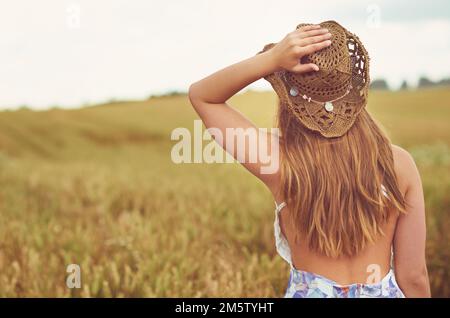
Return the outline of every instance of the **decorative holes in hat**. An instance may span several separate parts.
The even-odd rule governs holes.
[[[278,71],[265,77],[269,81],[279,97],[281,107],[288,107],[292,113],[305,127],[318,132],[326,138],[342,136],[351,128],[356,118],[367,103],[368,88],[370,80],[369,75],[369,57],[364,47],[356,35],[351,33],[334,21],[327,21],[319,24],[323,27],[327,28],[332,35],[330,46],[302,58],[302,63],[313,63],[319,66],[319,71],[300,74],[289,72],[285,70]],[[267,44],[260,53],[270,49],[276,44]],[[299,24],[298,28],[308,24]]]

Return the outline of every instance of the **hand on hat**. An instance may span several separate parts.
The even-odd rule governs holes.
[[[327,29],[323,28],[319,25],[307,25],[309,26],[304,26],[290,33],[281,41],[276,44],[273,48],[268,51],[271,55],[278,68],[284,69],[296,73],[302,73],[314,71],[318,71],[319,67],[312,63],[304,64],[300,63],[303,56],[311,54],[328,46],[331,44],[331,33],[329,33]]]

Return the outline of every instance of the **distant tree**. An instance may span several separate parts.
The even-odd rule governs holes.
[[[167,93],[163,95],[166,96],[172,97],[176,96],[180,96],[187,95],[187,92],[181,91],[173,90],[168,92]]]
[[[17,110],[20,111],[31,111],[31,108],[27,105],[20,105]]]
[[[437,84],[425,77],[422,77],[419,79],[418,86],[419,88],[428,87],[430,87],[435,85]]]
[[[445,79],[441,79],[438,83],[440,85],[450,85],[450,78],[443,78]]]
[[[387,80],[381,79],[377,79],[373,81],[372,81],[370,85],[370,88],[376,90],[389,90],[389,87],[386,81]]]
[[[183,96],[187,95],[187,93],[186,91],[182,91],[172,90],[161,94],[153,94],[148,97],[148,99],[157,98],[170,97]]]
[[[400,88],[400,90],[405,90],[409,89],[409,88],[408,84],[406,80],[404,80],[401,85]]]

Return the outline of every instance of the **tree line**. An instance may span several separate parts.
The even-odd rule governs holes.
[[[400,86],[400,90],[406,90],[412,88],[424,88],[440,86],[450,86],[450,78],[445,78],[438,81],[433,81],[426,77],[420,77],[417,86],[413,87],[411,87],[405,79]],[[370,87],[371,89],[378,90],[389,90],[390,88],[386,80],[384,79],[376,79],[371,82]]]

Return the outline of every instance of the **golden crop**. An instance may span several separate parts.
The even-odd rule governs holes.
[[[147,101],[115,103],[73,110],[55,109],[39,112],[25,110],[0,112],[0,296],[17,297],[53,296],[58,297],[150,297],[154,296],[219,297],[282,297],[288,278],[288,265],[275,253],[273,233],[274,204],[270,194],[263,185],[237,164],[173,164],[170,157],[170,149],[176,142],[170,140],[171,131],[177,127],[193,128],[193,121],[197,117],[189,105],[187,96],[153,98]],[[412,153],[421,173],[425,195],[428,232],[427,255],[433,296],[449,297],[450,238],[450,91],[447,87],[407,92],[371,92],[369,110],[385,128],[394,142]],[[232,99],[231,103],[262,127],[271,127],[276,104],[275,94],[267,92],[247,92]],[[66,266],[73,263],[81,265],[81,289],[66,288]]]

